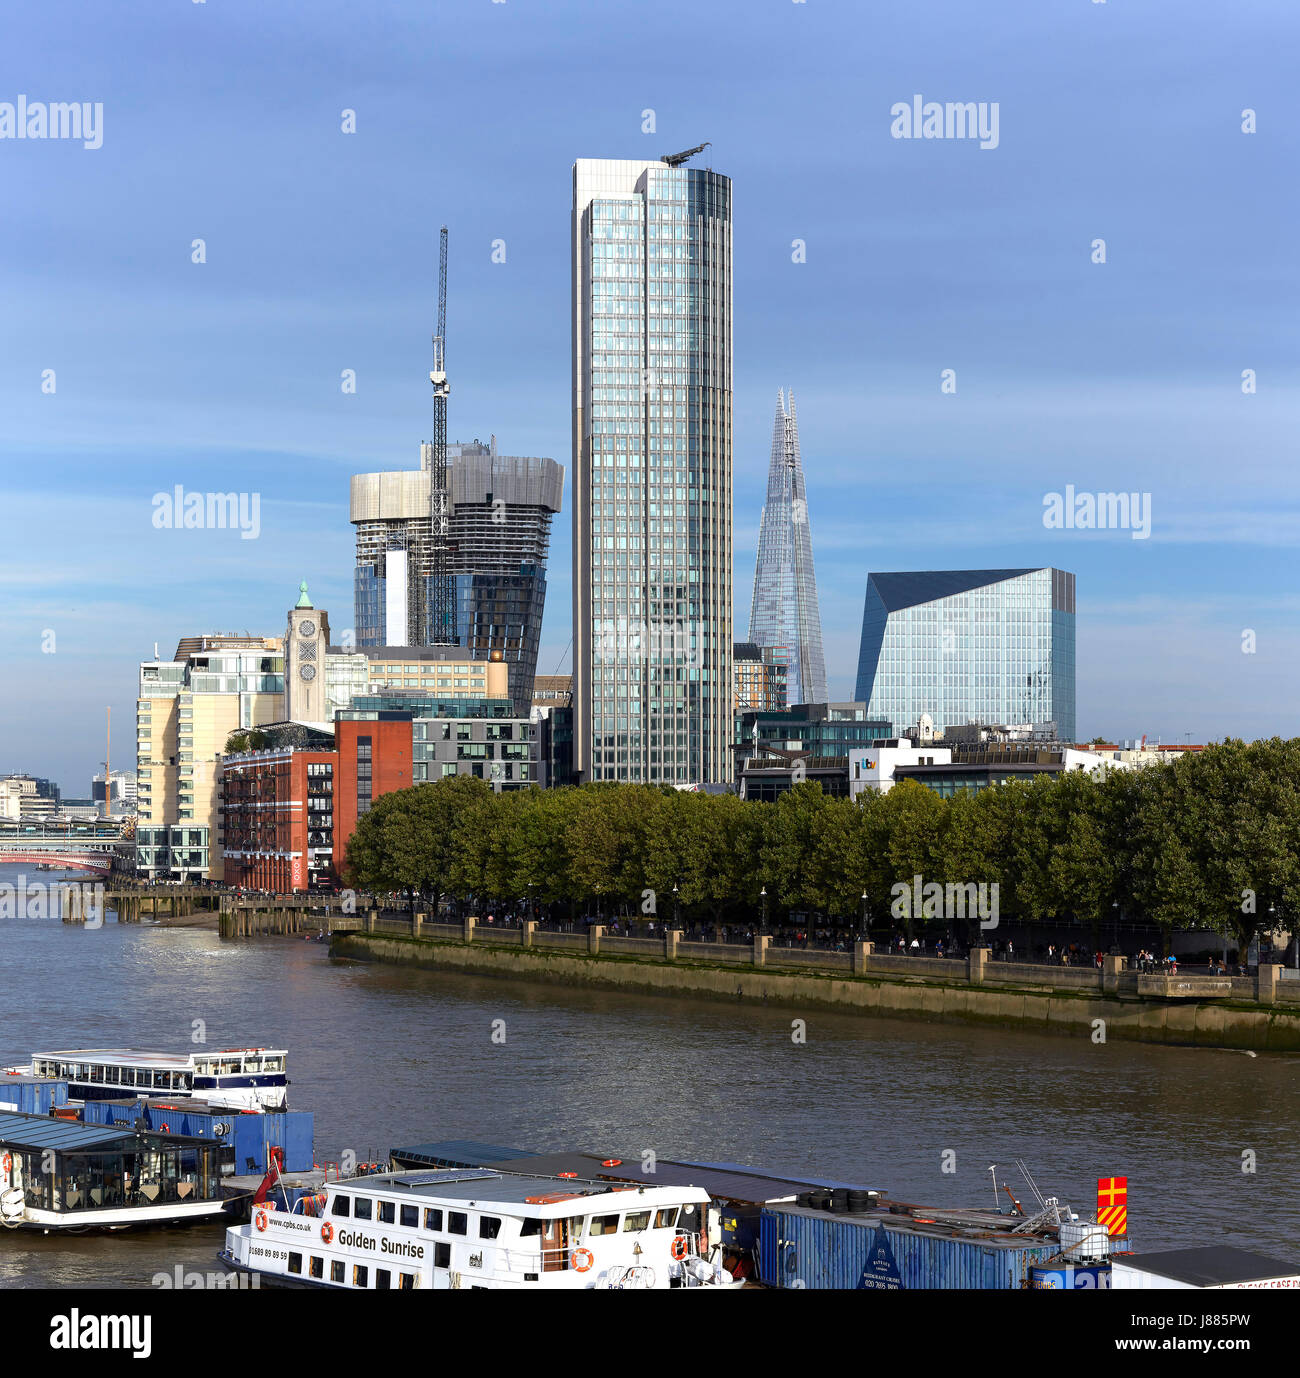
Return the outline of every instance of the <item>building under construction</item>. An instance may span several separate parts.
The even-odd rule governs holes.
[[[349,516],[356,530],[355,627],[358,647],[447,644],[463,647],[473,658],[486,660],[491,651],[502,651],[509,668],[510,693],[517,712],[526,716],[531,704],[544,607],[551,520],[561,507],[564,469],[554,459],[498,455],[494,437],[490,443],[451,443],[446,446],[449,505],[447,568],[453,591],[450,627],[435,628],[434,559],[430,497],[434,446],[427,442],[421,446],[422,469],[353,475]]]

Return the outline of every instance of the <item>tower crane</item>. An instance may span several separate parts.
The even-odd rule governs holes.
[[[447,400],[449,389],[444,356],[445,342],[448,234],[445,224],[440,234],[437,328],[432,340],[433,366],[429,376],[433,388],[434,426],[430,482],[431,488],[431,556],[428,632],[430,645],[453,645],[457,643],[455,598],[450,566],[449,514],[450,510],[447,464]]]

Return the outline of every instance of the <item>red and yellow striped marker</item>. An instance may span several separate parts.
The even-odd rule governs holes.
[[[1098,1179],[1097,1192],[1097,1222],[1107,1228],[1110,1237],[1126,1237],[1127,1207],[1127,1177],[1110,1177]]]

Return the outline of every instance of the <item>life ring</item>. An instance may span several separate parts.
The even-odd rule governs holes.
[[[591,1250],[581,1247],[573,1250],[570,1256],[570,1264],[575,1271],[584,1273],[590,1269],[595,1261]]]
[[[570,1172],[558,1172],[556,1177],[569,1179],[577,1177],[578,1173],[569,1171]]]
[[[671,1254],[674,1260],[681,1261],[685,1259],[689,1251],[689,1240],[687,1236],[681,1235],[677,1235],[674,1239],[671,1246]]]
[[[165,1133],[169,1132],[169,1124],[166,1122],[162,1122],[159,1127],[161,1132]]]
[[[0,1162],[0,1166],[6,1175],[12,1170],[12,1155],[6,1152]]]
[[[268,1222],[266,1212],[260,1209],[255,1216],[255,1224],[258,1231],[265,1231]]]
[[[327,1221],[321,1225],[320,1233],[322,1241],[327,1245],[331,1243],[334,1236],[333,1226]]]
[[[612,1159],[603,1160],[602,1166],[607,1167],[615,1167],[621,1165],[622,1161],[616,1158],[610,1158]]]

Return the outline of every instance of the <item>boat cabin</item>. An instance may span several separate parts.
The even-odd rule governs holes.
[[[59,1229],[123,1228],[135,1224],[160,1223],[217,1215],[222,1211],[219,1146],[205,1140],[148,1131],[87,1124],[35,1115],[0,1111],[0,1223],[12,1227]]]
[[[66,1079],[70,1098],[78,1100],[119,1099],[125,1096],[195,1096],[208,1102],[235,1108],[282,1109],[286,1102],[286,1051],[281,1049],[248,1048],[174,1054],[118,1049],[67,1050],[34,1054],[28,1071],[32,1076]]]

